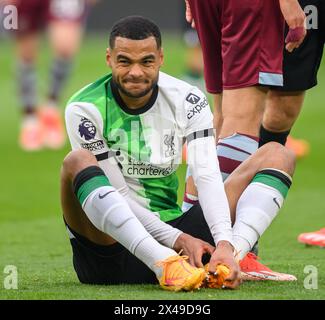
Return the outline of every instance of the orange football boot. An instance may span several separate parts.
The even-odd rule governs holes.
[[[36,151],[40,150],[43,146],[43,133],[41,124],[37,116],[26,116],[22,121],[20,132],[19,141],[19,143],[22,149],[26,151]]]
[[[62,148],[65,144],[66,138],[64,126],[62,118],[60,112],[58,108],[54,106],[48,106],[40,109],[39,113],[41,122],[43,127],[44,137],[44,144],[48,147],[52,149],[58,149]]]
[[[168,258],[163,261],[157,263],[157,266],[161,266],[163,269],[163,274],[159,281],[161,287],[166,290],[173,291],[191,291],[200,288],[204,279],[206,278],[206,271],[202,268],[198,268],[191,266],[186,260],[189,258],[186,256],[181,256],[177,255]]]
[[[229,275],[230,274],[230,270],[227,266],[223,265],[217,265],[217,268],[215,273],[213,274],[208,271],[209,269],[209,264],[205,264],[205,270],[207,274],[207,278],[206,279],[203,283],[202,287],[211,288],[215,289],[216,288],[224,288],[224,284],[225,280]]]
[[[314,246],[325,247],[325,228],[323,228],[319,230],[319,231],[307,233],[303,233],[298,236],[298,241],[307,245]]]
[[[288,136],[287,141],[285,146],[292,151],[293,151],[297,158],[302,158],[308,155],[310,150],[310,146],[308,142],[306,140],[300,139],[296,139],[291,136]]]

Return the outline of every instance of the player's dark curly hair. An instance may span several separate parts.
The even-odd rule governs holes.
[[[133,40],[142,40],[152,36],[156,39],[157,47],[159,50],[162,44],[161,35],[159,28],[155,23],[148,19],[141,16],[130,16],[123,18],[116,23],[113,27],[110,34],[109,44],[111,49],[114,49],[116,37],[121,37]]]

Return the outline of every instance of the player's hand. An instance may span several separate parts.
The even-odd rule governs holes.
[[[299,3],[297,0],[279,0],[282,13],[287,24],[288,24],[289,30],[288,34],[285,41],[287,51],[291,52],[295,49],[299,47],[303,41],[307,33],[306,28],[306,16]]]
[[[187,255],[189,258],[189,263],[194,266],[197,267],[203,267],[202,260],[202,256],[206,253],[212,255],[215,249],[215,248],[208,243],[206,242],[191,236],[185,233],[182,233],[175,242],[174,249],[176,252],[180,252],[182,249],[182,254]]]
[[[230,275],[225,279],[224,286],[227,288],[234,289],[238,287],[241,283],[240,274],[240,269],[238,264],[235,260],[234,253],[234,248],[229,242],[225,241],[220,241],[217,246],[210,260],[209,265],[209,270],[210,274],[215,272],[218,264],[222,264],[226,266],[230,269]]]
[[[195,28],[195,23],[191,10],[188,0],[185,0],[186,8],[185,16],[186,20],[190,25],[191,23],[191,26],[194,30]]]

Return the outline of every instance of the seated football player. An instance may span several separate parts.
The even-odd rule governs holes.
[[[19,91],[22,115],[19,143],[22,149],[26,151],[35,151],[47,147],[53,149],[60,149],[64,145],[66,140],[63,122],[58,104],[67,80],[70,75],[72,69],[74,58],[79,49],[89,5],[95,0],[31,0],[27,1],[19,0],[4,0],[9,4],[17,6],[19,24],[19,28],[14,32],[17,52],[17,83]],[[53,62],[50,69],[48,88],[46,99],[40,109],[37,94],[37,68],[36,64],[39,53],[39,43],[41,35],[45,29],[48,33],[49,41]]]
[[[213,116],[205,96],[197,88],[161,72],[160,68],[163,62],[163,53],[159,28],[152,22],[142,17],[132,16],[118,21],[112,29],[106,57],[112,72],[82,89],[71,98],[66,110],[66,126],[73,151],[68,154],[63,163],[61,179],[61,200],[64,217],[73,251],[73,265],[81,283],[99,284],[157,283],[157,278],[162,288],[169,290],[192,290],[212,283],[211,278],[221,276],[220,270],[228,270],[222,283],[222,287],[235,288],[240,285],[240,274],[236,256],[245,254],[269,225],[281,206],[290,186],[294,167],[294,158],[281,146],[275,143],[261,148],[252,159],[243,165],[230,181],[228,193],[230,208],[216,158],[215,141],[213,133]],[[184,214],[177,204],[178,183],[176,170],[181,161],[184,139],[188,145],[188,160],[198,191],[201,206],[195,206]],[[230,210],[233,214],[236,206],[237,223],[232,231]]]

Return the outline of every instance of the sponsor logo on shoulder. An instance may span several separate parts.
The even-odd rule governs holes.
[[[91,143],[82,143],[81,146],[82,148],[92,152],[97,151],[103,150],[104,148],[104,142],[101,140]]]
[[[186,97],[186,101],[187,101],[192,104],[197,104],[201,99],[200,97],[192,93],[191,93]]]
[[[81,137],[82,138],[83,138],[87,141],[91,140],[92,139],[96,136],[96,128],[94,124],[88,119],[87,118],[83,118],[82,117],[81,122],[79,125],[79,133]]]
[[[192,119],[194,116],[200,114],[202,110],[208,106],[208,102],[206,98],[204,98],[204,100],[188,111],[187,116],[188,120]]]

